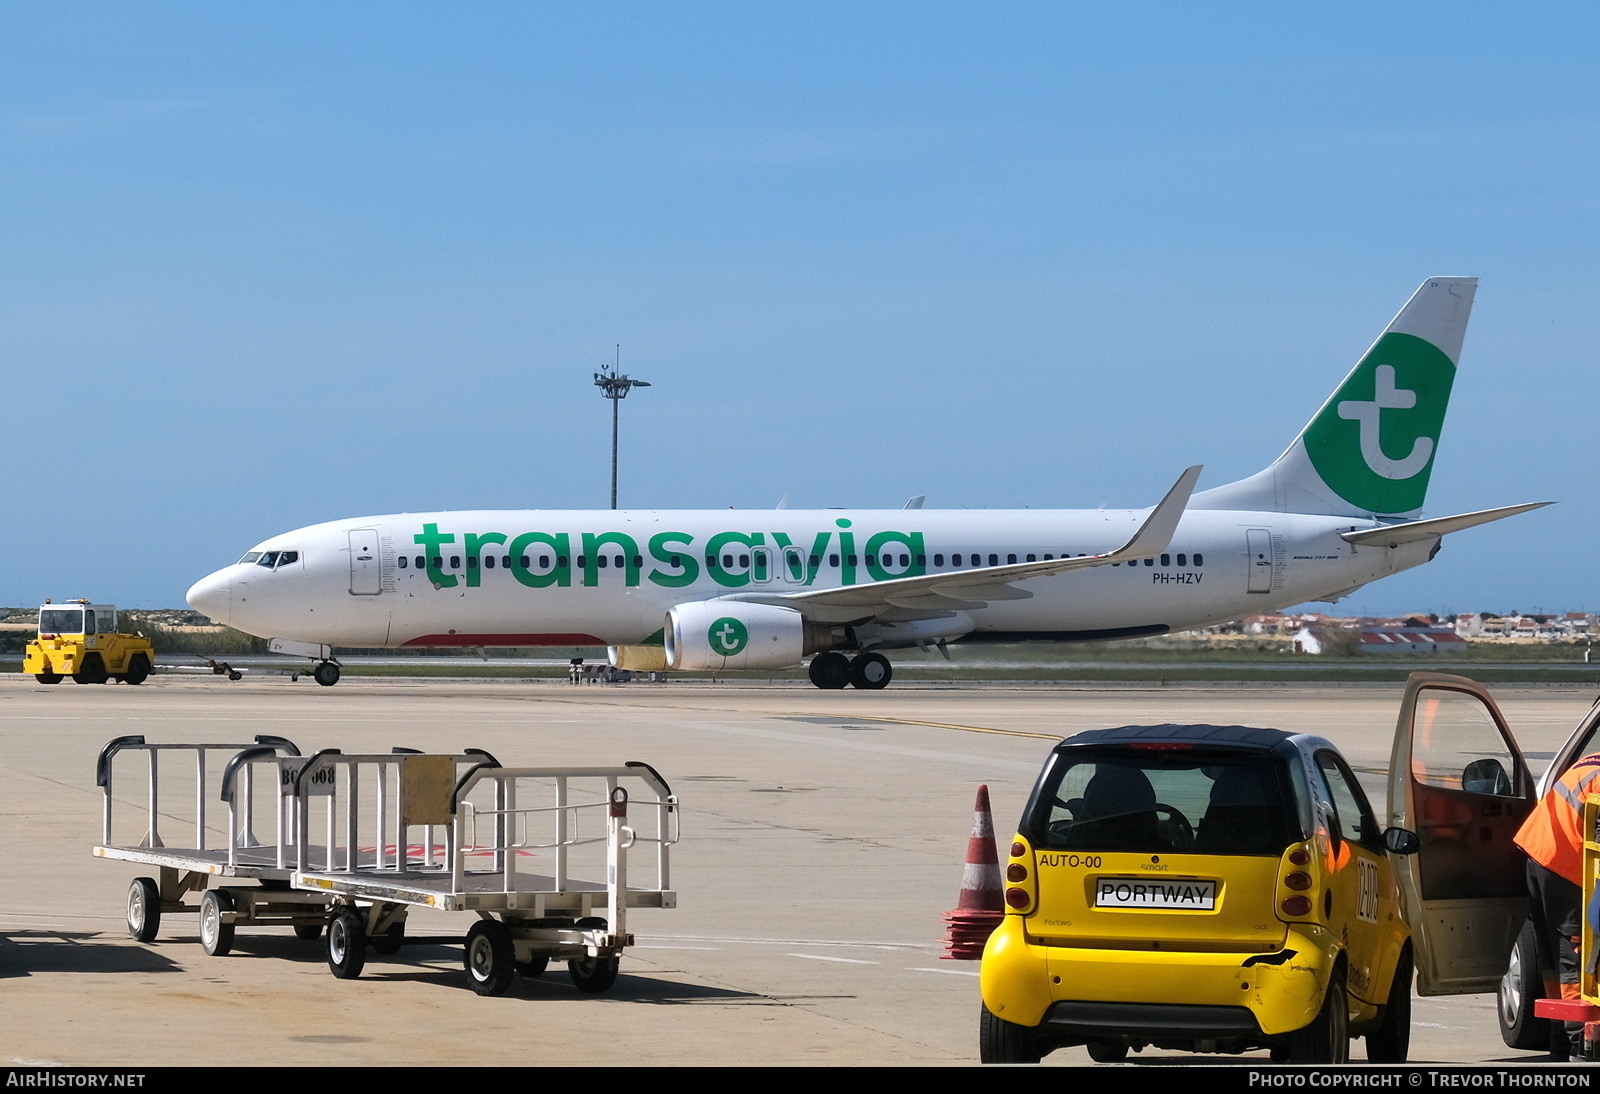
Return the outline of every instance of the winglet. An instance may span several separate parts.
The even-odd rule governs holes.
[[[1187,468],[1126,544],[1104,557],[1119,559],[1131,557],[1140,558],[1158,555],[1168,547],[1195,487],[1203,465],[1195,465]]]

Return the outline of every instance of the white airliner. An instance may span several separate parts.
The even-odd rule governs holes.
[[[209,617],[271,641],[272,650],[316,660],[315,679],[329,686],[340,676],[333,648],[610,646],[612,662],[624,668],[698,670],[782,668],[810,661],[810,678],[820,688],[882,688],[893,672],[882,651],[963,641],[1092,640],[1158,635],[1314,600],[1328,601],[1433,558],[1444,534],[1537,508],[1537,503],[1419,520],[1476,285],[1474,278],[1438,277],[1425,282],[1280,458],[1250,478],[1193,494],[1200,468],[1191,466],[1153,510],[978,511],[892,510],[652,511],[468,511],[394,515],[331,521],[272,537],[189,589],[188,602]]]

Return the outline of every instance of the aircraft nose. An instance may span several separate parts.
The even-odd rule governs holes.
[[[232,608],[232,581],[226,570],[213,573],[195,583],[187,592],[186,599],[191,607],[218,623],[229,624]]]

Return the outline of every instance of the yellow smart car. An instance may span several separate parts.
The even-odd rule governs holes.
[[[1408,1052],[1413,953],[1388,850],[1403,856],[1417,851],[1418,837],[1407,830],[1381,830],[1364,793],[1336,748],[1323,738],[1240,726],[1164,725],[1097,730],[1076,734],[1053,749],[1031,796],[1005,868],[1007,915],[988,941],[981,969],[980,1053],[984,1062],[1033,1062],[1055,1048],[1084,1044],[1093,1060],[1110,1062],[1147,1046],[1229,1054],[1266,1046],[1276,1061],[1334,1064],[1348,1059],[1350,1036],[1365,1036],[1368,1060],[1401,1063]]]

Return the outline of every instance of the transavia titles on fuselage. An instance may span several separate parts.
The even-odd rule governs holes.
[[[319,683],[338,680],[333,647],[505,647],[606,645],[621,668],[698,670],[780,668],[810,662],[811,680],[821,688],[882,688],[892,675],[882,651],[963,641],[1088,640],[1163,634],[1313,600],[1330,600],[1434,557],[1444,534],[1535,508],[1540,502],[1435,519],[1419,519],[1477,282],[1473,278],[1438,277],[1425,282],[1281,457],[1250,478],[1195,494],[1199,467],[1188,468],[1160,503],[1149,510],[477,511],[394,515],[334,521],[275,536],[191,587],[187,601],[209,617],[269,640],[275,651],[314,658]]]

